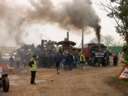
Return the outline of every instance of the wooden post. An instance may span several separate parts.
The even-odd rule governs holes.
[[[83,53],[84,45],[84,28],[82,28],[82,38],[81,42],[82,46],[81,45],[81,50]]]
[[[67,32],[67,39],[69,42],[69,32]]]

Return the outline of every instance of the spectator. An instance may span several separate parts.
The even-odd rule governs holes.
[[[59,72],[60,68],[60,65],[63,59],[63,55],[61,53],[57,53],[55,57],[56,66],[57,74],[61,73]]]
[[[116,66],[117,66],[118,62],[118,56],[115,54],[113,54],[113,65]]]

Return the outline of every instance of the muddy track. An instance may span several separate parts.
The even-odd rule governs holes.
[[[39,71],[38,73],[37,80],[37,84],[35,85],[31,85],[29,84],[30,74],[28,73],[11,75],[10,77],[11,85],[10,92],[8,93],[2,93],[4,92],[0,91],[0,96],[123,96],[122,93],[110,86],[106,82],[110,77],[115,76],[118,74],[121,69],[122,68],[118,67],[96,68],[95,68],[88,67],[83,70],[64,71],[62,71],[60,75],[57,75],[55,70],[44,69]]]

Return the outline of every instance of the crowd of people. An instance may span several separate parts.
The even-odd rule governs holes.
[[[41,67],[46,67],[48,68],[53,67],[57,67],[57,69],[60,65],[61,68],[72,70],[74,68],[82,68],[86,65],[89,65],[96,66],[100,63],[103,65],[101,66],[106,66],[110,64],[110,59],[109,61],[110,55],[113,59],[113,64],[115,67],[118,63],[118,55],[113,53],[114,54],[109,54],[108,52],[104,51],[99,51],[93,52],[92,50],[92,55],[89,57],[87,57],[85,52],[81,52],[81,50],[62,51],[47,52],[47,54],[44,54],[43,50],[41,51],[38,49],[35,54],[38,58],[38,65]],[[32,54],[31,54],[27,51],[21,50],[23,51],[18,51],[18,55],[17,53],[16,58],[15,60],[11,55],[10,60],[10,65],[15,65],[16,67],[23,66],[23,67],[27,66]],[[40,52],[37,52],[38,51]]]

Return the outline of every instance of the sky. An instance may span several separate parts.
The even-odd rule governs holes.
[[[40,44],[40,41],[41,39],[45,39],[57,41],[64,40],[64,39],[66,36],[66,32],[69,31],[70,33],[70,40],[72,40],[76,42],[78,47],[79,46],[81,45],[81,35],[79,35],[75,33],[71,32],[74,30],[64,30],[60,28],[55,24],[33,24],[35,25],[31,25],[24,31],[26,31],[25,34],[29,34],[30,35],[25,35],[26,37],[24,38],[24,42],[28,43],[26,44],[30,44],[34,43],[35,45]],[[116,43],[121,42],[121,37],[116,32],[115,28],[116,24],[113,19],[112,19],[108,17],[107,16],[107,12],[104,11],[102,6],[100,6],[100,2],[106,3],[105,2],[105,0],[91,0],[93,4],[94,9],[99,17],[100,17],[101,20],[100,24],[102,28],[101,33],[101,35],[105,36],[110,35],[114,38]],[[30,6],[28,2],[28,0],[13,0],[14,3],[15,1],[15,5],[20,6],[18,5],[23,6],[27,6],[31,7]],[[92,32],[89,34],[87,34],[86,33],[84,42],[86,43],[90,42],[91,39],[96,38],[95,33],[96,32]],[[54,4],[58,5],[63,3],[64,2],[70,2],[70,0],[51,0],[55,3]],[[11,0],[7,0],[10,1],[11,4],[12,0]],[[91,31],[90,29],[89,31]]]

